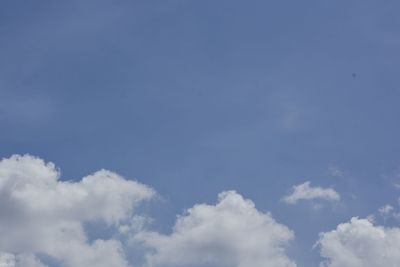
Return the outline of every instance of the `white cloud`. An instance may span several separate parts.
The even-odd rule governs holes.
[[[144,201],[154,198],[155,194],[154,190],[140,183],[126,179],[104,169],[75,182],[61,181],[59,172],[53,164],[29,155],[16,155],[0,161],[0,267],[48,267],[41,260],[45,255],[64,267],[85,267],[89,266],[104,267],[126,267],[131,266],[124,255],[131,243],[125,243],[127,238],[146,245],[148,265],[196,265],[209,262],[223,266],[244,267],[250,266],[287,267],[297,266],[285,255],[285,247],[294,236],[288,228],[276,222],[269,213],[259,212],[251,201],[232,191],[221,193],[218,202],[215,206],[202,204],[189,209],[188,214],[179,217],[172,234],[166,235],[145,231],[143,227],[151,221],[148,217],[135,214],[135,208]],[[110,237],[101,239],[87,233],[87,223],[98,223],[106,226]]]
[[[366,219],[352,218],[349,222],[338,225],[336,229],[332,231],[320,234],[320,238],[317,244],[321,250],[321,256],[328,259],[321,263],[321,267],[398,267],[400,262],[400,228],[387,228],[380,226],[376,226],[370,221]]]
[[[143,232],[136,236],[136,240],[143,242],[154,251],[147,255],[148,266],[188,266],[210,264],[214,264],[219,266],[240,267],[295,267],[295,263],[289,259],[285,253],[285,247],[293,237],[293,232],[283,225],[277,223],[269,213],[262,213],[255,208],[254,203],[233,191],[220,193],[217,205],[198,204],[189,209],[185,215],[179,216],[171,234],[165,235],[153,232]]]
[[[37,253],[47,255],[61,262],[62,266],[79,267],[95,266],[100,267],[125,267],[129,265],[125,259],[121,242],[113,239],[89,241],[84,227],[85,223],[101,221],[110,227],[118,228],[122,224],[132,219],[135,207],[143,201],[151,199],[156,193],[150,188],[137,182],[128,180],[112,172],[102,170],[84,178],[78,182],[65,182],[59,180],[60,174],[52,163],[46,163],[41,159],[27,155],[23,156],[15,155],[10,158],[1,160],[0,167],[0,250],[9,254],[1,254],[0,263],[6,266],[36,266],[32,263],[37,261],[33,255]],[[22,263],[29,260],[32,264]],[[38,261],[37,266],[43,266]]]
[[[0,251],[0,267],[47,267],[47,265],[45,265],[37,259],[34,255],[29,254],[13,255],[15,254],[5,253],[1,253]]]
[[[295,204],[300,200],[306,200],[321,199],[325,200],[336,201],[340,200],[340,196],[338,192],[331,188],[314,187],[310,186],[310,182],[308,181],[304,183],[299,185],[293,186],[292,190],[293,189],[291,194],[284,197],[283,201],[288,204]]]

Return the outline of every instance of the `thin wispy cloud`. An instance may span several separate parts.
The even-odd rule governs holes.
[[[387,216],[391,213],[392,213],[394,209],[393,206],[392,206],[388,204],[384,206],[382,206],[382,207],[378,209],[379,214],[383,216]]]
[[[292,192],[281,199],[288,204],[295,204],[299,201],[304,200],[319,200],[336,201],[340,201],[340,194],[332,188],[326,188],[315,186],[311,186],[311,181],[307,181],[302,184],[297,185],[292,187]]]
[[[330,176],[335,177],[343,177],[343,171],[336,166],[332,165],[329,165],[328,170]]]

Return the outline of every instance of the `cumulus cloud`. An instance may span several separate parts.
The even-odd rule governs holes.
[[[340,196],[338,192],[337,192],[332,188],[312,187],[310,182],[308,181],[304,183],[299,185],[293,186],[292,191],[292,193],[286,196],[282,199],[285,203],[290,204],[295,204],[300,200],[308,200],[319,199],[332,201],[336,201],[340,200]]]
[[[60,180],[60,173],[52,163],[46,163],[41,159],[27,155],[23,156],[16,155],[0,161],[0,252],[0,266],[45,266],[34,255],[46,255],[59,262],[62,266],[81,267],[93,266],[102,267],[125,267],[129,265],[125,258],[121,242],[115,239],[101,240],[89,240],[85,228],[85,223],[96,222],[102,222],[109,227],[117,228],[125,222],[131,220],[134,215],[134,210],[141,202],[154,198],[155,192],[150,188],[137,182],[126,179],[114,173],[104,170],[99,171],[76,182],[66,182]]]
[[[126,267],[131,266],[125,257],[126,243],[118,239],[122,235],[143,245],[148,249],[146,256],[148,266],[181,266],[213,263],[222,266],[243,267],[247,266],[288,267],[297,266],[285,255],[285,248],[294,235],[287,227],[276,222],[270,214],[258,211],[252,202],[232,191],[220,193],[217,205],[197,204],[178,219],[172,234],[166,235],[143,230],[150,218],[135,214],[135,208],[144,201],[154,198],[156,193],[149,187],[132,180],[128,180],[110,171],[101,170],[76,182],[60,180],[60,173],[53,163],[46,163],[42,159],[28,155],[16,155],[0,161],[0,267],[47,267],[45,259],[49,259],[64,267],[85,267],[89,266],[104,267]],[[109,238],[88,237],[87,224],[101,222],[107,230],[112,232]]]
[[[321,250],[321,256],[327,259],[319,266],[324,267],[395,267],[399,266],[400,260],[400,228],[387,228],[375,225],[370,221],[366,219],[361,219],[354,217],[349,222],[338,225],[336,229],[332,231],[319,234],[320,238],[317,244]]]
[[[165,235],[154,232],[142,232],[136,236],[136,240],[142,242],[147,246],[152,249],[152,253],[147,254],[147,266],[195,266],[213,264],[220,266],[237,267],[293,267],[297,265],[285,255],[285,248],[293,237],[293,232],[283,225],[276,222],[270,214],[258,211],[252,201],[244,199],[241,195],[233,191],[228,191],[219,194],[217,205],[198,204],[188,210],[186,214],[179,216],[171,234]]]

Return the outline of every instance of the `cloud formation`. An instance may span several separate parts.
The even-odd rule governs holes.
[[[285,247],[294,236],[293,232],[283,225],[276,222],[270,214],[258,211],[252,201],[245,199],[235,191],[228,191],[219,194],[217,205],[198,204],[189,209],[185,215],[179,216],[171,234],[165,235],[154,232],[143,232],[135,238],[144,243],[154,251],[147,255],[148,266],[195,266],[213,264],[218,266],[241,267],[295,267],[295,263],[289,259],[285,253]]]
[[[170,235],[149,230],[145,227],[150,219],[146,215],[138,216],[135,211],[140,204],[154,198],[156,193],[153,189],[136,181],[128,180],[110,171],[101,170],[74,182],[60,181],[60,173],[53,163],[45,163],[42,159],[27,155],[15,155],[0,162],[0,267],[46,267],[53,266],[45,259],[51,259],[57,266],[68,267],[85,267],[89,266],[106,267],[131,267],[135,266],[158,267],[215,266],[238,267],[295,267],[296,263],[287,254],[286,249],[294,237],[294,233],[287,227],[275,221],[271,214],[257,210],[254,203],[233,190],[220,193],[216,204],[198,204],[187,210],[186,214],[179,215]],[[324,260],[320,263],[320,267],[376,267],[381,266],[396,267],[400,261],[400,228],[390,228],[378,226],[366,219],[353,218],[348,222],[341,224],[334,230],[320,234],[317,245]],[[310,181],[293,187],[293,192],[284,198],[287,203],[293,204],[302,199],[340,200],[339,194],[331,188],[311,187]],[[125,253],[132,253],[130,246],[125,242],[128,238],[139,246],[145,257],[145,262],[131,263]],[[111,234],[107,237],[97,238],[88,234],[87,224],[100,222]],[[394,214],[394,208],[387,204],[378,211],[383,215]]]
[[[85,267],[89,266],[104,267],[123,267],[142,266],[140,262],[134,264],[128,261],[127,253],[131,253],[128,240],[144,246],[140,248],[146,258],[145,266],[186,266],[208,264],[231,267],[293,267],[297,265],[285,254],[285,248],[294,237],[293,232],[285,226],[276,222],[270,214],[258,211],[252,201],[244,199],[241,195],[233,191],[220,193],[217,205],[198,204],[188,210],[187,214],[179,216],[171,235],[144,230],[150,218],[145,215],[138,215],[135,211],[138,205],[155,197],[156,193],[153,189],[136,181],[128,180],[110,171],[101,170],[74,182],[60,180],[60,173],[53,163],[46,163],[42,159],[28,155],[15,155],[0,161],[0,267],[48,267],[53,265],[65,267]],[[100,223],[110,235],[100,238],[88,234],[91,223]]]
[[[332,231],[319,234],[320,238],[317,244],[321,250],[321,256],[327,259],[319,266],[324,267],[395,267],[399,266],[400,258],[400,228],[387,228],[380,226],[376,226],[370,221],[366,219],[361,219],[354,217],[349,222],[338,225],[336,229]]]
[[[125,259],[121,242],[111,238],[107,240],[89,240],[85,230],[85,223],[94,222],[101,222],[110,227],[116,227],[132,218],[135,207],[141,203],[154,197],[155,193],[151,188],[137,182],[125,179],[117,174],[104,170],[99,171],[76,182],[69,182],[59,181],[60,173],[52,163],[46,163],[41,159],[27,155],[23,156],[15,155],[7,159],[0,160],[0,251],[4,251],[0,257],[0,264],[7,266],[44,266],[32,255],[37,254],[43,254],[52,258],[63,266],[71,267],[104,266],[126,267],[130,266]]]
[[[310,181],[308,181],[304,183],[299,185],[293,186],[292,191],[292,193],[286,196],[282,199],[285,203],[290,204],[295,204],[300,200],[310,200],[317,199],[333,201],[338,201],[340,200],[340,196],[338,192],[331,188],[313,187],[310,185]]]
[[[48,267],[37,259],[34,255],[30,254],[26,254],[16,255],[8,253],[0,253],[0,267]]]

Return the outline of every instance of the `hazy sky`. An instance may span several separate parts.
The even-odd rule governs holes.
[[[0,185],[0,267],[55,266],[77,267],[86,266],[231,267],[312,267],[359,267],[398,266],[400,251],[400,191],[400,105],[400,2],[393,0],[227,1],[223,0],[129,1],[125,0],[69,1],[7,1],[0,2],[0,126]]]

